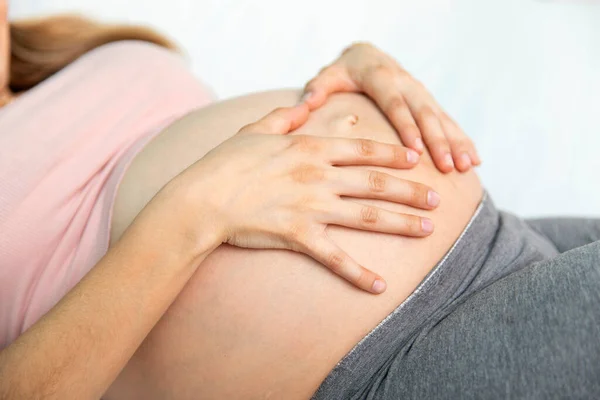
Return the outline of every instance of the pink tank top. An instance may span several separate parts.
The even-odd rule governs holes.
[[[104,255],[108,247],[112,205],[119,182],[132,159],[151,138],[176,119],[196,108],[208,104],[213,96],[192,75],[183,61],[177,54],[147,43],[129,41],[109,44],[89,52],[63,70],[0,110],[0,349],[4,348],[55,305]]]

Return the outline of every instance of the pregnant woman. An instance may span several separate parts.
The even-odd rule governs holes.
[[[524,221],[496,210],[470,166],[480,162],[472,146],[421,85],[385,55],[369,45],[354,45],[310,83],[300,106],[298,91],[280,91],[247,96],[197,109],[210,100],[172,52],[142,42],[118,42],[75,56],[59,46],[51,59],[78,60],[16,99],[12,93],[29,87],[11,83],[5,98],[12,101],[0,110],[2,164],[0,208],[1,311],[0,398],[213,399],[233,398],[318,399],[538,395],[577,389],[585,395],[597,390],[598,279],[597,244],[584,247],[575,260],[561,260],[560,252],[600,239],[600,229],[595,221]],[[31,23],[11,27],[12,46],[35,28],[43,31],[43,24]],[[13,48],[11,68],[27,62],[34,44]],[[108,28],[81,23],[72,29],[86,29],[93,48]],[[156,36],[113,32],[105,38],[137,38],[157,42]],[[557,228],[571,230],[561,242],[552,234]],[[517,291],[520,297],[509,308],[504,301]],[[358,94],[332,92],[366,92],[377,104]],[[571,357],[552,350],[578,350]],[[512,331],[502,329],[510,315]],[[551,353],[553,363],[541,363]],[[79,53],[92,49],[80,44]]]

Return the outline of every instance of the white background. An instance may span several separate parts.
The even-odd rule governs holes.
[[[112,21],[147,23],[168,34],[186,49],[194,72],[222,98],[272,88],[299,87],[350,43],[357,40],[371,41],[394,56],[410,71],[426,84],[447,110],[475,140],[484,161],[480,171],[483,181],[499,206],[526,216],[556,214],[600,215],[600,2],[591,0],[455,0],[303,0],[299,1],[187,0],[9,0],[10,18],[33,16],[62,11],[78,11],[97,18]]]

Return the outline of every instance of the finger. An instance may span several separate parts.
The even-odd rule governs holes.
[[[311,111],[323,105],[330,94],[338,92],[355,92],[359,90],[349,75],[347,69],[343,65],[334,63],[320,71],[318,75],[306,84],[300,103],[306,103]]]
[[[345,252],[335,244],[325,235],[314,237],[306,244],[305,253],[320,262],[333,272],[345,279],[355,286],[361,289],[376,294],[384,293],[386,286],[385,281],[378,275],[360,265]]]
[[[254,123],[245,126],[240,130],[238,134],[258,133],[263,134],[286,134],[294,130],[306,122],[309,115],[309,111],[307,106],[303,104],[293,107],[277,108],[258,121]]]
[[[453,128],[457,133],[457,135],[462,137],[467,140],[467,150],[471,159],[473,165],[481,165],[481,160],[478,153],[474,143],[464,132],[456,122],[449,116],[445,113],[443,113],[443,117],[442,121],[446,121],[446,124],[450,124],[449,130],[451,131]]]
[[[367,139],[325,138],[318,138],[324,142],[323,150],[325,155],[330,162],[335,165],[363,165],[382,166],[403,169],[412,168],[419,162],[419,154],[414,150],[398,145],[383,143]]]
[[[434,190],[427,186],[420,183],[397,178],[392,175],[377,171],[370,170],[352,170],[341,168],[336,168],[337,176],[334,181],[339,185],[337,194],[350,197],[376,199],[398,203],[429,210],[437,207],[440,202],[440,196]]]
[[[473,164],[477,166],[481,165],[482,162],[478,152],[476,149],[475,145],[473,143],[473,148],[469,153],[473,162]]]
[[[464,172],[468,171],[472,166],[480,164],[480,160],[477,154],[474,144],[460,128],[447,114],[443,113],[440,121],[450,145],[455,165],[459,171]]]
[[[328,213],[324,223],[344,226],[355,229],[369,231],[415,237],[425,237],[432,233],[434,228],[433,223],[430,219],[413,215],[393,212],[377,207],[368,205],[364,205],[348,200],[339,200]]]
[[[430,107],[423,107],[417,114],[417,122],[422,133],[425,142],[435,164],[440,171],[446,173],[452,171],[454,168],[454,164],[449,144],[445,135],[438,117]]]
[[[399,90],[399,85],[393,83],[398,82],[402,79],[403,71],[397,68],[394,68],[383,65],[378,65],[368,69],[361,75],[360,82],[362,89],[369,97],[373,99],[391,122],[399,134],[403,144],[421,153],[424,149],[423,141],[421,137],[421,133],[413,117],[409,106]]]
[[[400,95],[397,95],[388,101],[386,105],[380,105],[380,106],[398,133],[403,144],[415,150],[421,154],[424,150],[424,145],[421,133],[404,98]]]
[[[449,142],[454,162],[456,169],[462,172],[468,171],[473,165],[469,151],[469,141],[453,122],[443,115],[440,121],[442,127]]]

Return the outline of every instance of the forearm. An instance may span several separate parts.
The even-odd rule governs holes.
[[[52,310],[0,354],[0,399],[76,398],[81,399],[99,399],[162,315],[180,292],[201,261],[219,244],[210,233],[204,238],[194,238],[194,246],[185,233],[175,229],[177,222],[167,213],[157,219],[155,208],[166,208],[160,201],[158,205],[151,205],[148,212],[142,213],[122,238],[73,290],[68,293]],[[211,227],[207,226],[206,231],[211,233]]]

